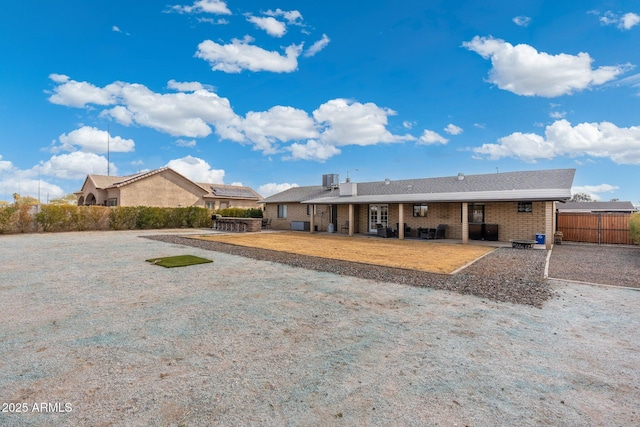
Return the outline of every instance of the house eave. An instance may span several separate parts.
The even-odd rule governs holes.
[[[390,195],[374,195],[335,197],[325,197],[305,200],[300,203],[307,204],[359,204],[382,203],[450,202],[495,202],[518,201],[559,201],[566,200],[571,198],[571,192],[567,189],[538,189],[534,190],[481,191],[471,192],[437,193],[396,194]]]

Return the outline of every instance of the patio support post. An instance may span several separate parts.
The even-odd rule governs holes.
[[[550,250],[552,247],[554,236],[554,228],[553,224],[554,212],[554,202],[548,200],[545,204],[545,249]]]
[[[462,206],[462,236],[461,236],[463,245],[468,243],[469,228],[468,219],[468,203],[463,201]]]
[[[352,237],[354,234],[354,230],[353,226],[354,222],[354,205],[349,203],[348,208],[348,222],[349,220],[348,229],[348,235]]]
[[[399,240],[403,240],[405,236],[404,235],[404,206],[401,202],[399,205],[399,216],[398,235]]]
[[[313,203],[310,207],[311,211],[310,212],[310,234],[314,234],[315,232],[314,218],[315,216],[315,206]]]

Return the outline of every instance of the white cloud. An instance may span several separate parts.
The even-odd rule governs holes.
[[[296,70],[298,66],[297,59],[301,52],[303,46],[293,44],[285,48],[284,56],[274,51],[268,51],[257,46],[249,44],[254,40],[250,37],[246,36],[243,40],[233,39],[231,44],[221,45],[210,40],[206,40],[199,44],[195,56],[205,60],[209,63],[214,71],[221,71],[229,73],[238,73],[244,70],[255,71],[288,72],[292,72]]]
[[[635,94],[640,97],[640,74],[635,74],[630,76],[623,79],[618,80],[616,83],[619,85],[631,86],[632,87],[639,90],[639,92]]]
[[[323,34],[322,38],[314,43],[311,47],[304,52],[303,56],[307,57],[311,57],[315,55],[319,52],[323,50],[330,42],[330,38],[325,34]]]
[[[112,25],[112,30],[113,32],[117,32],[122,33],[121,29],[118,27],[114,25],[113,27]]]
[[[264,14],[268,16],[278,17],[282,16],[287,20],[290,25],[302,25],[303,18],[301,13],[297,10],[288,11],[284,11],[278,8],[274,12],[273,10],[269,10]]]
[[[194,148],[197,144],[196,140],[193,139],[191,140],[178,139],[177,141],[176,139],[176,145],[182,147]]]
[[[106,175],[108,171],[112,175],[117,175],[117,167],[111,162],[107,168],[107,159],[94,153],[89,153],[80,151],[76,151],[71,153],[52,156],[49,160],[42,162],[35,168],[43,174],[63,179],[81,179],[85,178],[87,174],[93,174]]]
[[[101,130],[94,127],[85,126],[71,132],[60,135],[59,138],[61,145],[52,147],[53,152],[59,152],[60,150],[71,151],[79,150],[84,152],[95,153],[106,153],[108,150],[112,152],[129,152],[134,151],[135,142],[130,139],[125,139],[119,136],[110,136],[107,131]]]
[[[179,13],[209,13],[216,14],[231,15],[231,12],[228,8],[225,1],[219,0],[200,0],[193,3],[194,4],[189,6],[185,5],[175,5],[170,7],[170,10]]]
[[[267,154],[272,154],[277,151],[275,145],[277,141],[283,142],[293,140],[297,140],[313,138],[317,138],[319,135],[313,120],[305,111],[296,109],[291,107],[276,106],[264,112],[251,112],[247,113],[246,118],[242,120],[242,130],[248,139],[255,144],[254,149],[260,150]]]
[[[611,11],[607,11],[600,17],[600,21],[605,25],[614,25],[621,30],[629,30],[636,25],[640,24],[640,15],[633,13],[627,13],[621,16]]]
[[[305,111],[287,106],[275,106],[266,111],[258,112],[251,111],[242,117],[235,114],[228,99],[222,98],[198,82],[182,82],[170,81],[167,87],[190,92],[161,94],[153,92],[143,85],[119,82],[100,88],[84,81],[82,85],[92,96],[88,97],[77,91],[78,82],[65,78],[55,77],[60,83],[49,101],[73,107],[83,107],[93,104],[106,107],[98,114],[103,117],[109,117],[126,126],[144,126],[178,137],[197,138],[209,136],[214,130],[219,138],[251,145],[265,154],[286,153],[286,158],[324,160],[341,152],[337,147],[348,145],[370,145],[417,140],[412,134],[394,135],[387,129],[388,117],[396,114],[393,110],[380,107],[372,103],[363,103],[342,99],[331,100],[321,105],[310,115]],[[53,148],[57,150],[73,150],[78,148],[99,153],[107,134],[89,126],[60,137],[61,145]],[[114,137],[114,147],[133,147],[133,142]],[[195,146],[195,140],[183,144]]]
[[[332,157],[341,153],[341,150],[333,145],[314,140],[310,140],[305,143],[306,144],[296,143],[291,144],[287,149],[291,154],[283,158],[286,160],[313,160],[323,162]]]
[[[81,82],[70,80],[68,76],[57,74],[51,74],[49,78],[60,85],[54,88],[54,94],[49,97],[49,101],[55,104],[77,107],[82,107],[87,104],[106,105],[110,105],[115,103],[115,95],[121,91],[121,82],[116,82],[108,85],[103,88],[99,88],[87,82]]]
[[[462,133],[463,131],[463,129],[453,124],[448,124],[444,129],[445,132],[451,135],[458,135]]]
[[[212,169],[210,165],[205,160],[191,156],[187,156],[182,158],[169,161],[166,166],[183,175],[193,181],[205,183],[223,183],[224,179],[225,171]]]
[[[515,24],[519,26],[526,27],[530,24],[531,20],[531,18],[527,16],[517,16],[512,19],[512,20]]]
[[[621,21],[618,27],[627,30],[631,29],[634,26],[640,24],[640,16],[634,13],[626,13],[621,19]]]
[[[553,111],[549,113],[550,118],[557,119],[561,119],[565,117],[567,113],[563,111]]]
[[[258,17],[249,15],[247,18],[248,21],[252,23],[257,27],[265,31],[270,35],[276,37],[282,37],[287,31],[286,25],[283,22],[279,21],[272,17]]]
[[[421,137],[419,138],[418,143],[420,145],[443,144],[447,144],[449,140],[445,138],[439,134],[437,132],[425,129]]]
[[[608,184],[601,184],[597,185],[573,186],[571,190],[572,195],[579,193],[585,193],[590,195],[594,201],[598,201],[602,199],[601,193],[609,193],[619,189],[619,187]]]
[[[320,142],[337,146],[350,145],[358,145],[363,146],[387,143],[402,142],[416,139],[410,135],[393,135],[387,130],[388,116],[397,114],[393,110],[379,107],[373,103],[361,103],[339,98],[326,102],[313,112],[313,116],[321,130]]]
[[[267,197],[295,187],[299,187],[299,185],[294,183],[283,183],[279,184],[275,183],[268,183],[258,187],[257,192],[264,197]]]
[[[179,82],[175,80],[171,79],[166,86],[170,89],[176,90],[180,92],[194,92],[200,90],[209,89],[211,88],[205,88],[205,86],[199,82]]]
[[[640,164],[640,127],[636,126],[621,128],[609,122],[593,123],[583,123],[573,126],[566,120],[562,119],[546,127],[545,137],[531,133],[523,133],[517,132],[499,139],[497,144],[485,144],[472,150],[479,155],[487,156],[493,160],[505,157],[513,157],[529,162],[535,162],[539,159],[550,159],[560,156],[578,157],[585,156],[600,158],[608,158],[616,164]]]
[[[597,69],[590,68],[593,60],[587,53],[580,53],[576,55],[563,54],[553,55],[543,52],[539,52],[531,46],[524,44],[514,46],[500,39],[476,36],[469,42],[464,42],[462,46],[479,54],[486,59],[491,59],[493,67],[490,72],[488,81],[497,85],[500,89],[507,90],[519,95],[530,96],[555,97],[569,94],[608,82],[632,67],[628,65],[604,66]]]
[[[13,169],[13,165],[12,162],[4,160],[2,160],[3,156],[1,154],[0,156],[0,173],[4,173],[5,172],[10,171]]]

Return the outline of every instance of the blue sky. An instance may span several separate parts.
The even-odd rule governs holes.
[[[191,2],[96,0],[67,0],[59,2],[11,2],[4,5],[0,20],[0,199],[9,200],[14,192],[46,200],[79,190],[87,174],[127,175],[168,165],[196,181],[248,185],[266,196],[296,185],[320,185],[322,174],[338,173],[341,180],[370,181],[556,168],[577,168],[574,192],[586,192],[598,200],[620,199],[640,203],[640,7],[637,1],[412,1],[325,2],[202,0]]]

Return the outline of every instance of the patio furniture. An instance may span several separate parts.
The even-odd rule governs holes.
[[[435,239],[445,239],[447,226],[446,224],[439,224],[436,229],[435,235]]]
[[[429,239],[435,239],[436,237],[436,231],[438,231],[434,228],[420,228],[418,229],[419,233],[418,233],[420,238]]]
[[[390,227],[386,227],[381,224],[377,224],[377,236],[387,238],[394,237],[394,233]]]
[[[345,221],[344,225],[342,225],[341,230],[341,234],[343,230],[346,230],[347,234],[349,230],[349,221],[347,221],[349,220]]]
[[[537,243],[535,240],[519,239],[513,239],[509,241],[512,243],[512,248],[523,249],[529,249],[533,247],[533,245]]]

